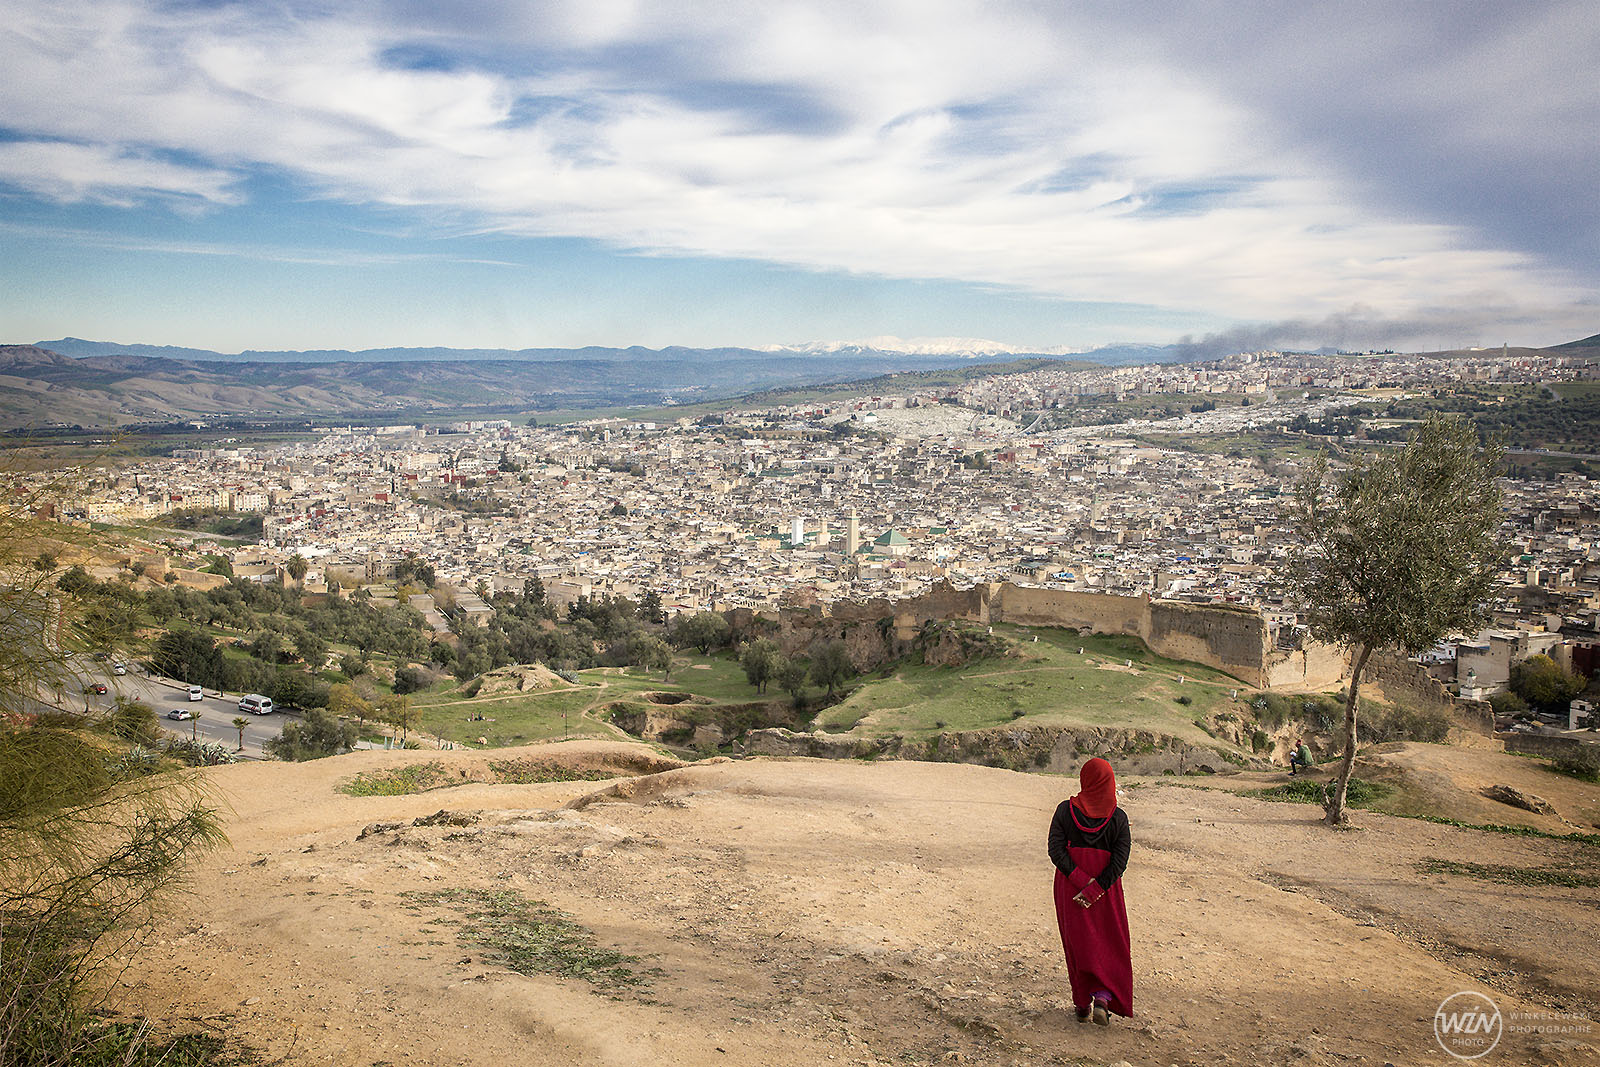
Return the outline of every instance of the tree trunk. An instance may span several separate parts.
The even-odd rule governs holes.
[[[1336,778],[1328,783],[1324,790],[1324,806],[1329,826],[1346,825],[1349,821],[1346,806],[1348,786],[1352,774],[1357,745],[1357,713],[1359,688],[1363,671],[1372,650],[1368,645],[1363,644],[1358,647],[1358,654],[1352,670],[1348,691],[1345,716],[1345,749]]]

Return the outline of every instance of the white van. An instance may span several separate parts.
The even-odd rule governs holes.
[[[198,685],[191,685],[187,687],[187,699],[192,702],[204,700],[204,693],[202,687]]]
[[[274,710],[271,698],[258,694],[249,694],[242,697],[237,704],[240,711],[247,711],[259,715],[269,714]]]

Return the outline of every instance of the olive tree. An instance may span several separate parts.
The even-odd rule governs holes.
[[[1482,446],[1470,424],[1455,418],[1432,417],[1403,446],[1357,463],[1331,481],[1324,460],[1299,482],[1289,515],[1302,540],[1291,561],[1288,584],[1303,608],[1313,638],[1350,649],[1351,668],[1345,704],[1344,753],[1337,775],[1324,792],[1324,805],[1330,826],[1347,823],[1346,796],[1356,754],[1358,699],[1363,672],[1373,652],[1388,649],[1412,655],[1433,645],[1449,632],[1475,627],[1504,553],[1497,535],[1501,520],[1501,495],[1495,480],[1501,450],[1496,446]]]

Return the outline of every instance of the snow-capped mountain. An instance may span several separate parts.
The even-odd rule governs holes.
[[[980,338],[932,337],[906,339],[886,335],[861,340],[843,341],[815,341],[793,344],[759,346],[765,351],[813,355],[820,354],[855,354],[865,352],[878,352],[911,355],[982,357],[1013,354],[1068,355],[1083,352],[1082,348],[1067,346],[1052,346],[1044,347],[1010,344]]]

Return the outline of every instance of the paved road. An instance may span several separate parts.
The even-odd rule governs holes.
[[[214,690],[207,690],[205,698],[199,701],[188,701],[186,684],[159,678],[148,678],[130,671],[129,675],[104,677],[109,691],[104,695],[89,694],[87,698],[93,709],[106,710],[118,696],[144,701],[154,709],[163,728],[177,736],[196,737],[226,745],[230,749],[238,749],[240,737],[238,729],[231,724],[236,717],[248,721],[243,733],[243,750],[237,754],[244,758],[261,758],[265,742],[280,735],[285,722],[293,716],[278,711],[262,716],[239,711],[236,696],[219,698]],[[165,716],[172,709],[182,709],[198,715],[196,719],[185,721],[170,720]]]

